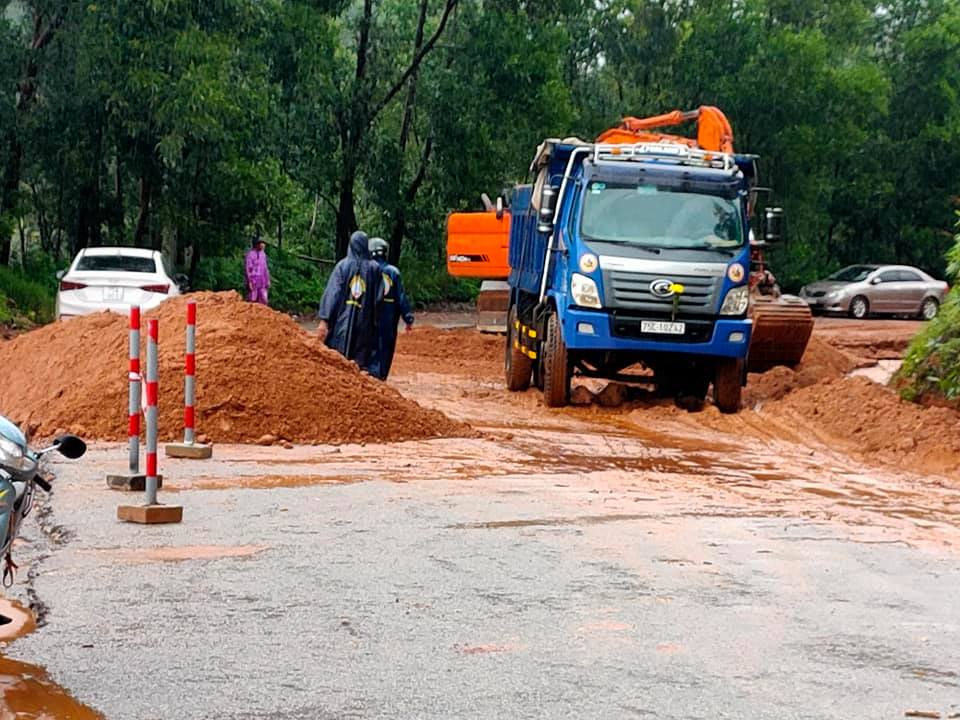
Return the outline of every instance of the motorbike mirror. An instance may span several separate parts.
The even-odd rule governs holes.
[[[79,437],[72,435],[64,435],[57,437],[54,441],[54,445],[61,454],[70,459],[76,459],[84,455],[87,449],[84,441]]]

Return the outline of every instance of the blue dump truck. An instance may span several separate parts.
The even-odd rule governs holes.
[[[625,369],[642,364],[661,393],[703,401],[712,383],[714,402],[723,413],[739,410],[753,323],[748,316],[750,301],[751,234],[749,213],[755,202],[756,157],[704,149],[659,138],[656,142],[579,144],[575,142],[545,141],[530,168],[537,182],[516,187],[510,203],[509,281],[506,376],[510,390],[524,390],[532,381],[542,388],[548,407],[567,405],[573,373],[620,380]],[[778,239],[779,210],[769,209],[766,240]]]
[[[531,183],[514,187],[509,203],[498,203],[497,212],[452,215],[448,225],[448,268],[457,275],[494,278],[498,247],[504,247],[509,262],[505,365],[506,384],[511,391],[525,390],[533,383],[542,389],[546,405],[557,408],[568,404],[574,374],[654,386],[660,394],[702,404],[712,384],[714,404],[724,413],[739,410],[754,326],[751,312],[755,306],[772,307],[771,348],[783,348],[784,328],[793,324],[806,332],[794,361],[799,361],[809,335],[809,310],[800,302],[805,319],[780,319],[794,307],[756,301],[751,286],[751,260],[755,271],[759,243],[751,243],[750,217],[758,196],[756,156],[734,154],[729,124],[718,110],[708,107],[712,127],[721,131],[705,138],[702,123],[697,141],[648,131],[668,121],[693,119],[679,113],[644,120],[628,119],[593,143],[571,140],[545,140],[530,167]],[[768,207],[762,232],[765,241],[779,240],[782,212]]]

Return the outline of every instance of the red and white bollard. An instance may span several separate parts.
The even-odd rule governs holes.
[[[142,381],[140,357],[141,315],[139,306],[131,306],[129,320],[128,409],[128,449],[129,455],[128,472],[124,474],[110,474],[106,476],[107,485],[112,489],[141,491],[145,490],[145,477],[140,471],[140,425]],[[162,485],[162,479],[157,481]]]
[[[196,362],[196,302],[188,302],[187,307],[187,313],[185,359],[184,412],[184,438],[183,443],[168,444],[164,449],[168,457],[192,459],[209,459],[212,455],[212,449],[210,445],[197,443],[195,434]]]
[[[129,384],[128,421],[129,470],[132,476],[139,475],[140,404],[140,306],[130,306],[130,336],[128,380]]]
[[[146,389],[146,472],[145,505],[157,505],[158,469],[157,456],[158,422],[158,337],[159,321],[151,318],[148,322]]]
[[[157,492],[159,484],[157,450],[159,430],[158,426],[159,372],[158,352],[159,332],[159,321],[151,318],[148,322],[145,387],[146,401],[145,413],[146,423],[146,459],[145,504],[137,506],[131,505],[118,507],[118,519],[129,522],[144,524],[173,523],[182,521],[182,506],[160,505],[157,500]]]

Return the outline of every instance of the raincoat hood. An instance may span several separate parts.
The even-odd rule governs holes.
[[[348,256],[353,259],[362,260],[371,260],[371,255],[369,249],[369,242],[367,234],[361,231],[356,231],[351,236],[348,249]]]

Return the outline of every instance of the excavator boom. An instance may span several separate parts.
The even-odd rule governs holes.
[[[724,113],[718,108],[711,106],[702,106],[694,110],[688,111],[675,110],[669,113],[647,118],[627,117],[616,127],[606,131],[598,137],[597,143],[624,144],[642,142],[666,142],[677,143],[710,151],[734,153],[734,138],[732,128]],[[697,135],[695,139],[672,134],[653,132],[660,128],[674,127],[690,121],[697,121]]]

